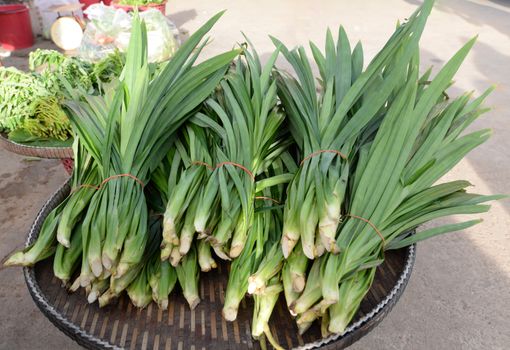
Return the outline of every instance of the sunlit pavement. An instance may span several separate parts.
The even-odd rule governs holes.
[[[355,349],[507,349],[510,343],[510,200],[495,203],[490,213],[481,215],[485,222],[468,230],[441,237],[419,244],[417,261],[407,290],[392,312],[375,330],[350,348]],[[489,194],[510,192],[510,1],[438,0],[421,42],[422,66],[440,66],[468,39],[479,33],[478,42],[457,75],[455,87],[449,93],[454,96],[465,90],[474,90],[477,95],[493,83],[498,87],[487,101],[493,110],[476,122],[472,128],[492,128],[495,134],[488,142],[474,151],[448,175],[447,179],[467,179],[475,185],[472,191]],[[236,1],[170,0],[167,9],[170,17],[181,30],[183,38],[220,9],[229,9],[210,34],[214,39],[205,50],[206,55],[217,53],[243,41],[241,30],[251,39],[262,58],[267,58],[273,47],[266,34],[272,34],[289,45],[306,44],[310,40],[322,44],[326,28],[330,27],[335,31],[341,23],[353,42],[362,40],[367,59],[373,56],[393,30],[397,19],[402,20],[414,10],[419,2],[415,0],[400,1],[394,0],[337,1],[279,0]],[[30,161],[0,149],[0,257],[21,246],[35,215],[46,199],[64,182],[66,175],[58,161]],[[71,349],[79,347],[59,331],[40,313],[27,292],[20,268],[0,270],[0,349]],[[26,67],[26,55],[6,57],[4,64]]]

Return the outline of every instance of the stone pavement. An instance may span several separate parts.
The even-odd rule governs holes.
[[[488,214],[481,215],[485,222],[463,232],[455,233],[419,244],[416,264],[406,292],[389,316],[372,332],[354,345],[350,349],[508,349],[510,343],[510,200],[495,203]],[[473,183],[477,192],[489,194],[510,192],[510,0],[438,0],[422,39],[422,66],[440,66],[470,37],[479,34],[478,42],[458,74],[455,86],[450,92],[453,96],[464,90],[474,90],[477,95],[492,83],[498,86],[488,101],[493,110],[475,123],[473,129],[491,127],[495,133],[488,142],[474,151],[448,175],[447,179],[467,179]],[[167,6],[170,17],[181,29],[191,32],[220,9],[229,9],[211,33],[214,40],[206,49],[206,54],[213,54],[229,48],[236,42],[242,42],[241,30],[247,34],[263,58],[267,58],[273,47],[266,34],[271,33],[289,45],[306,44],[309,39],[322,44],[327,26],[335,30],[342,23],[352,41],[361,39],[367,56],[372,57],[392,31],[397,19],[404,19],[420,2],[416,0],[356,1],[265,0],[249,1],[221,0],[210,1],[190,0],[170,0]],[[0,149],[0,258],[22,245],[33,218],[46,199],[64,182],[66,175],[58,161],[46,160],[32,161]],[[80,348],[59,331],[40,313],[27,292],[21,268],[0,269],[0,349],[75,349]],[[26,65],[26,58],[5,59],[4,64]],[[456,222],[454,217],[444,222]]]

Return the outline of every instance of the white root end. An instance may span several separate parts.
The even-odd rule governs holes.
[[[284,233],[282,237],[281,246],[282,244],[282,251],[285,258],[288,258],[293,249],[296,245],[298,241],[298,238],[294,238],[294,234]]]
[[[217,267],[217,266],[214,260],[209,260],[199,259],[199,264],[202,272],[207,272]]]
[[[322,244],[328,252],[330,252],[334,254],[338,254],[339,252],[338,246],[337,246],[335,237],[336,233],[337,226],[336,222],[332,222],[325,225],[319,225],[319,233]]]
[[[252,331],[251,333],[253,338],[255,339],[259,339],[259,338],[263,333],[263,325],[258,322],[252,327]]]
[[[95,277],[100,277],[103,271],[103,267],[102,263],[99,258],[98,259],[94,259],[91,261],[90,262],[90,266],[93,273]]]
[[[312,260],[316,258],[317,256],[317,251],[313,243],[308,243],[302,242],[302,246],[303,252],[308,258]]]
[[[103,252],[101,260],[102,260],[102,264],[106,270],[111,270],[113,263],[113,259],[110,258],[107,254]]]
[[[198,261],[200,268],[202,272],[207,272],[211,270],[211,267],[208,260],[199,257]]]
[[[223,260],[225,260],[230,261],[231,259],[222,249],[222,247],[218,246],[213,246],[213,249],[216,255]]]
[[[333,195],[327,203],[325,203],[325,209],[319,220],[318,225],[319,234],[322,244],[328,252],[335,254],[339,254],[339,250],[336,244],[336,238],[335,240],[337,229],[339,224],[339,220],[341,201],[338,197],[336,189],[333,193]]]
[[[248,278],[248,293],[251,294],[260,294],[264,291],[266,286],[264,281],[256,276],[257,275],[253,275]]]
[[[223,308],[222,313],[222,314],[225,319],[226,320],[232,322],[236,320],[237,316],[238,309],[237,308],[229,307],[227,308]]]
[[[28,265],[25,259],[25,254],[22,252],[16,252],[16,253],[12,255],[4,262],[4,266],[28,266]]]
[[[335,334],[340,334],[344,332],[349,322],[342,317],[341,319],[340,317],[334,318],[334,317],[330,319],[328,330],[328,331]]]
[[[80,276],[80,286],[84,288],[90,285],[91,283],[91,277],[87,275],[88,276]]]
[[[315,305],[315,306],[306,311],[300,315],[296,322],[298,325],[310,323],[316,320],[320,315],[321,314],[320,309],[321,309],[320,305]]]
[[[116,278],[120,278],[122,276],[128,271],[130,266],[127,263],[123,262],[119,262],[119,264],[118,264],[115,276]]]
[[[200,270],[203,272],[206,272],[211,271],[211,267],[210,262],[208,258],[203,258],[199,256],[198,259],[198,265],[200,266]]]
[[[182,256],[186,255],[189,251],[190,250],[193,236],[190,236],[185,234],[181,234],[181,238],[179,246],[179,252]]]
[[[88,294],[87,299],[88,303],[90,304],[94,303],[97,299],[98,297],[98,293],[96,291],[92,291]]]
[[[196,295],[190,296],[186,296],[185,294],[185,297],[189,305],[191,310],[194,310],[199,303],[200,303],[200,298]]]
[[[137,298],[131,299],[132,303],[137,307],[141,309],[144,309],[148,304],[147,300],[143,300],[145,299],[142,297],[138,299]]]
[[[69,288],[69,291],[74,292],[78,290],[80,286],[80,277],[79,275],[71,285]]]
[[[248,294],[254,294],[257,289],[256,285],[254,283],[250,282],[249,281],[248,290]]]
[[[208,272],[213,268],[210,265],[199,264],[202,272]]]
[[[181,261],[182,257],[177,247],[174,247],[170,255],[170,262],[172,266],[176,267],[179,263]]]
[[[304,276],[293,273],[291,273],[292,283],[292,290],[295,292],[300,293],[303,291],[306,284],[306,281]]]
[[[70,248],[70,243],[69,239],[63,236],[62,234],[58,233],[57,234],[57,241],[62,245],[67,248]]]
[[[320,239],[318,240],[316,240],[315,248],[316,250],[316,256],[318,257],[322,256],[325,252],[326,250],[323,244]]]
[[[175,224],[174,219],[165,215],[164,217],[163,224],[163,230],[162,235],[164,243],[165,242],[172,242],[176,234]]]
[[[206,236],[205,228],[206,224],[206,220],[205,220],[198,218],[199,219],[195,219],[194,224],[195,231],[201,234],[205,234]]]
[[[102,307],[106,306],[106,305],[110,304],[115,296],[110,290],[108,290],[100,296],[98,300],[99,302],[99,306]]]
[[[244,247],[244,243],[237,243],[232,245],[229,254],[230,258],[233,258],[231,259],[238,257],[241,253]]]
[[[172,251],[172,246],[170,245],[165,245],[165,246],[161,248],[160,257],[161,261],[164,261],[169,259]]]

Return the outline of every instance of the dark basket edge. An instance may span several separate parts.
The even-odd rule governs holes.
[[[406,262],[404,269],[397,282],[385,299],[380,302],[373,310],[356,322],[348,327],[344,333],[331,336],[303,346],[295,348],[301,350],[315,349],[322,348],[327,349],[334,348],[336,342],[341,341],[348,346],[355,342],[375,328],[393,308],[403,293],[409,280],[416,256],[416,245],[412,245],[407,248]],[[90,349],[123,349],[89,334],[73,323],[56,311],[43,294],[35,278],[35,271],[33,267],[24,267],[23,270],[26,283],[30,294],[35,303],[44,315],[61,331],[73,340],[80,345]],[[30,229],[27,239],[25,243],[25,247],[29,246],[34,241],[45,218],[50,211],[67,196],[70,190],[70,179],[68,179],[45,203],[37,215]]]
[[[323,348],[324,349],[333,349],[336,342],[341,340],[347,347],[353,344],[371,331],[389,314],[400,298],[404,291],[409,281],[416,257],[416,244],[407,247],[406,263],[404,269],[397,282],[385,299],[380,302],[374,309],[359,320],[347,328],[344,333],[331,336],[295,349],[303,350]]]

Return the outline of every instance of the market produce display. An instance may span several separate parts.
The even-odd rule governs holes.
[[[337,39],[327,31],[324,51],[311,42],[312,59],[302,46],[291,50],[274,37],[275,50],[263,65],[249,40],[240,47],[205,60],[197,60],[207,41],[204,37],[221,15],[217,14],[187,40],[168,63],[158,69],[147,63],[147,37],[145,23],[135,16],[125,64],[119,78],[104,86],[102,95],[91,93],[85,81],[76,85],[64,78],[65,108],[76,136],[74,142],[75,164],[70,195],[47,218],[34,245],[12,255],[5,264],[29,266],[54,255],[54,274],[72,291],[85,287],[88,301],[108,305],[125,290],[135,306],[144,307],[153,301],[166,310],[174,293],[182,293],[192,309],[199,303],[200,275],[222,264],[229,265],[223,312],[225,320],[235,321],[242,298],[254,297],[252,337],[267,340],[276,348],[281,348],[270,333],[269,321],[278,297],[282,294],[301,334],[319,319],[323,335],[342,333],[353,318],[373,282],[377,266],[383,263],[385,251],[403,247],[440,234],[465,229],[482,221],[477,219],[420,230],[422,224],[448,215],[485,213],[490,207],[484,203],[501,197],[468,193],[469,182],[461,180],[443,183],[438,181],[470,151],[488,139],[491,130],[463,131],[488,109],[482,105],[491,88],[475,99],[470,92],[451,99],[446,92],[457,70],[475,42],[471,39],[433,77],[431,69],[420,75],[419,41],[434,1],[426,1],[407,21],[401,24],[373,60],[364,68],[362,44],[352,47],[343,28],[339,28]],[[294,71],[284,72],[275,63],[280,54]],[[313,74],[315,64],[320,76]]]
[[[118,0],[117,3],[123,5],[139,6],[143,5],[156,4],[161,4],[166,1],[164,0]]]
[[[105,86],[114,78],[118,77],[123,67],[123,56],[117,52],[113,53],[96,63],[91,63],[75,57],[67,57],[57,51],[39,49],[29,54],[29,66],[30,72],[24,72],[12,67],[0,67],[0,132],[6,133],[11,141],[28,144],[52,146],[69,146],[72,142],[73,131],[63,105],[66,95],[64,80],[73,87],[79,87],[86,90],[90,94],[102,94]]]

